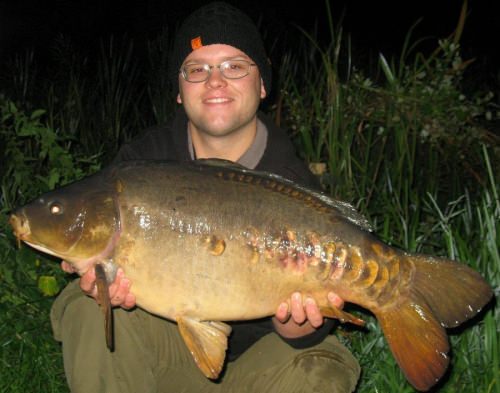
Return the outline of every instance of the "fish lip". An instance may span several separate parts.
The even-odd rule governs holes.
[[[19,214],[13,213],[9,218],[9,224],[12,226],[14,234],[18,241],[24,241],[29,238],[31,231],[28,220],[27,221],[23,214]]]

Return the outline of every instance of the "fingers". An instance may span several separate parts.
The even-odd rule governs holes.
[[[122,308],[126,309],[130,309],[136,306],[136,299],[134,295],[133,294],[129,292],[125,297],[125,298],[122,304],[121,305]]]
[[[291,307],[290,305],[292,319],[299,325],[303,324],[306,320],[306,314],[303,303],[301,294],[297,292],[297,293],[292,294],[291,301]]]
[[[126,309],[133,308],[136,304],[136,300],[134,295],[130,291],[131,284],[129,279],[126,278],[122,269],[118,269],[114,282],[109,285],[109,296],[111,304],[114,307],[119,306]],[[80,286],[83,292],[94,299],[98,300],[95,271],[94,268],[90,268],[85,274],[81,276],[80,282]]]
[[[344,305],[344,300],[337,295],[337,294],[333,292],[329,292],[328,295],[328,300],[332,306],[336,307],[339,309],[343,309]]]
[[[80,281],[80,288],[81,288],[83,292],[92,297],[95,298],[97,297],[97,290],[95,282],[96,280],[95,272],[94,268],[90,268],[86,273],[81,276]]]
[[[61,260],[61,266],[62,270],[68,273],[75,273],[76,271],[71,264],[63,260],[62,262]]]
[[[109,291],[110,301],[113,306],[122,306],[130,304],[131,300],[132,300],[130,296],[128,296],[130,293],[130,280],[124,277],[124,272],[119,268],[115,281],[109,286]],[[135,304],[135,298],[134,300],[134,306]],[[124,308],[130,308],[129,306]]]
[[[307,297],[305,301],[305,311],[307,318],[309,322],[313,327],[318,328],[323,324],[324,320],[324,318],[319,308],[313,298],[309,297]]]
[[[308,321],[313,327],[318,328],[324,323],[324,318],[314,298],[307,296],[303,297],[301,293],[297,292],[292,294],[291,298],[288,303],[286,302],[281,303],[278,308],[275,315],[276,319],[283,323],[287,322],[290,317],[296,324],[301,325]],[[328,300],[332,306],[341,309],[344,307],[344,303],[343,299],[333,292],[329,292],[328,295]]]
[[[290,316],[289,311],[289,307],[288,303],[284,302],[280,304],[276,312],[275,316],[281,323],[285,323],[289,318]]]
[[[280,322],[285,323],[291,318],[297,325],[301,325],[308,321],[313,327],[317,328],[323,324],[323,317],[315,301],[311,297],[307,297],[303,300],[302,294],[296,291],[291,297],[289,303],[285,302],[281,303],[276,312],[275,316]]]

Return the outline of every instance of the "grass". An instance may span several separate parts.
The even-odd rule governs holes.
[[[301,156],[312,166],[327,192],[336,197],[351,201],[369,218],[377,234],[388,243],[408,250],[446,256],[467,264],[481,273],[498,293],[500,278],[500,208],[498,183],[500,148],[498,133],[494,131],[498,110],[490,92],[480,91],[465,93],[462,88],[465,71],[470,62],[460,56],[460,35],[466,21],[464,8],[454,35],[436,42],[436,51],[427,55],[418,52],[419,40],[412,39],[410,30],[399,57],[378,56],[378,69],[367,70],[352,57],[349,40],[340,27],[335,27],[328,9],[331,34],[329,43],[320,45],[312,33],[304,32],[291,51],[285,54],[279,67],[278,97],[269,109],[279,124],[288,127]],[[61,36],[53,50],[48,72],[43,72],[30,51],[13,59],[0,74],[6,76],[4,94],[0,96],[0,153],[4,159],[0,164],[0,360],[0,392],[66,392],[60,345],[52,339],[48,314],[55,294],[68,280],[54,260],[47,259],[25,247],[18,250],[7,223],[7,211],[41,193],[93,172],[112,157],[118,146],[144,127],[165,121],[173,113],[172,94],[165,71],[169,48],[167,36],[149,43],[149,60],[145,63],[134,62],[134,44],[126,40],[114,40],[104,43],[97,59],[76,51],[70,42]],[[450,332],[453,358],[450,370],[434,392],[477,392],[500,393],[499,309],[494,302],[474,320]],[[396,365],[376,321],[369,315],[362,315],[369,323],[364,331],[341,327],[338,333],[362,364],[363,371],[357,392],[413,392]]]
[[[498,246],[500,242],[500,202],[496,183],[491,182],[476,205],[465,195],[448,205],[446,211],[441,211],[432,198],[428,197],[428,205],[433,209],[436,219],[435,225],[428,233],[419,235],[419,240],[414,240],[418,245],[441,240],[443,255],[467,264],[483,274],[498,294],[500,281],[500,260],[498,256]],[[499,335],[499,309],[493,301],[480,315],[462,327],[449,331],[452,351],[452,362],[448,373],[442,382],[432,391],[441,392],[500,392]],[[355,354],[361,354],[360,360],[364,370],[358,392],[414,392],[412,388],[408,386],[394,361],[388,352],[379,328],[373,320],[368,324],[368,332],[347,332],[347,340]]]
[[[33,198],[41,193],[77,179],[98,169],[96,157],[83,157],[81,152],[76,152],[72,138],[63,132],[53,129],[40,119],[46,115],[46,111],[36,110],[28,114],[0,95],[0,138],[4,160],[0,169],[0,262],[0,392],[67,392],[60,344],[53,339],[49,320],[50,308],[56,293],[68,282],[66,277],[55,261],[36,253],[27,247],[16,249],[16,242],[7,222],[9,211]]]
[[[0,345],[1,349],[0,362],[1,367],[0,392],[68,392],[64,376],[61,347],[52,337],[49,319],[49,311],[54,298],[44,296],[38,287],[37,282],[41,274],[47,274],[41,263],[32,252],[25,248],[20,251],[15,250],[12,244],[13,239],[9,236],[0,236],[0,243],[2,250],[0,272]],[[50,266],[48,262],[43,260],[43,265]],[[26,266],[28,262],[32,262],[32,266]],[[39,263],[38,269],[34,266]]]
[[[491,108],[483,98],[489,94],[477,92],[476,97],[466,97],[461,88],[464,72],[470,61],[461,60],[459,42],[465,19],[464,8],[453,37],[438,42],[436,50],[427,58],[418,52],[411,56],[417,45],[410,45],[410,31],[399,59],[389,61],[381,53],[379,60],[378,81],[368,77],[360,70],[352,67],[353,60],[341,61],[338,41],[342,38],[339,30],[332,34],[333,40],[327,48],[320,47],[312,36],[306,35],[308,43],[291,54],[284,64],[285,79],[278,113],[292,130],[304,159],[322,169],[319,173],[325,187],[333,195],[352,202],[371,219],[376,232],[388,243],[408,250],[450,257],[467,264],[482,273],[498,294],[500,262],[498,258],[499,235],[498,162],[499,145],[497,136],[482,121]],[[498,335],[498,310],[494,302],[485,312],[464,327],[451,332],[452,364],[446,378],[433,390],[441,392],[500,392],[500,379]],[[357,392],[412,392],[388,350],[378,325],[369,315],[368,333],[341,329],[346,341],[360,360],[364,371]]]

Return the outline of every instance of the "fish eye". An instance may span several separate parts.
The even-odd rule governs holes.
[[[57,202],[54,202],[50,204],[49,209],[51,214],[55,215],[59,215],[63,213],[63,208],[61,204]]]

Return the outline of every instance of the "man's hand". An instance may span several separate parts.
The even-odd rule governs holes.
[[[314,299],[310,297],[303,298],[302,293],[296,292],[292,296],[289,302],[284,302],[279,306],[273,319],[273,323],[276,330],[281,336],[288,338],[294,338],[303,336],[312,333],[323,324],[324,318]],[[337,308],[342,309],[344,305],[344,301],[339,296],[332,292],[328,293],[328,299],[331,305]]]
[[[109,285],[109,295],[112,307],[119,306],[125,309],[130,309],[134,307],[136,303],[135,296],[130,291],[131,282],[124,276],[123,269],[119,268],[116,275],[115,281]],[[80,286],[83,292],[97,301],[97,291],[95,269],[91,268],[84,274],[80,277]],[[61,267],[65,272],[74,273],[75,271],[71,265],[65,261],[61,261]]]

